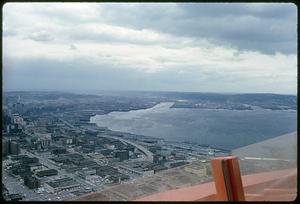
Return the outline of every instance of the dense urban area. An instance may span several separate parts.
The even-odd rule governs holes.
[[[209,179],[211,174],[210,164],[210,157],[217,155],[226,155],[231,154],[229,150],[220,149],[204,145],[171,142],[156,138],[122,132],[112,131],[105,127],[99,127],[94,123],[90,123],[90,117],[97,114],[104,114],[114,111],[126,111],[151,107],[164,100],[164,98],[146,97],[104,96],[71,94],[55,92],[5,92],[3,101],[2,158],[2,183],[3,195],[6,200],[67,200],[93,192],[100,192],[107,188],[127,182],[131,182],[142,177],[150,177],[159,172],[181,166],[198,161],[200,165],[192,165],[185,169],[192,172],[205,180]]]

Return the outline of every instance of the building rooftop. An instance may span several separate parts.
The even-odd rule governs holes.
[[[67,178],[63,178],[57,179],[46,183],[49,185],[54,188],[61,187],[65,187],[74,185],[79,184],[76,181],[71,178],[65,177]]]

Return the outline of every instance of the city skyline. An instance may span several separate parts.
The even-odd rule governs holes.
[[[136,3],[104,3],[6,3],[3,8],[3,85],[4,91],[17,90],[77,90],[81,91],[90,90],[186,91],[191,92],[232,92],[241,93],[256,92],[290,94],[297,94],[297,14],[296,5],[289,3],[280,4],[276,3],[253,3],[249,4],[243,3],[228,4],[220,3],[215,4],[155,3],[144,4]]]

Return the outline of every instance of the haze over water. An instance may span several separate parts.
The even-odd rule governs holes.
[[[296,130],[296,111],[273,110],[263,109],[258,107],[251,110],[230,110],[218,109],[220,110],[205,109],[171,108],[173,102],[165,102],[157,105],[151,108],[126,112],[114,112],[104,115],[98,115],[91,117],[90,121],[97,123],[98,126],[107,127],[112,130],[157,137],[172,141],[184,141],[193,142],[201,144],[208,144],[215,147],[233,149],[244,146],[287,133],[292,132]]]

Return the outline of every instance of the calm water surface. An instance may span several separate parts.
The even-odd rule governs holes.
[[[114,112],[104,115],[98,115],[91,117],[90,121],[97,123],[98,126],[111,128],[111,130],[128,132],[161,138],[174,141],[187,141],[202,144],[209,144],[216,147],[230,149],[234,149],[238,147],[244,146],[287,133],[291,132],[296,130],[296,111],[276,111],[259,108],[250,111],[226,110],[193,109],[183,108],[170,108],[173,102],[165,102],[157,105],[151,108],[126,112]]]

